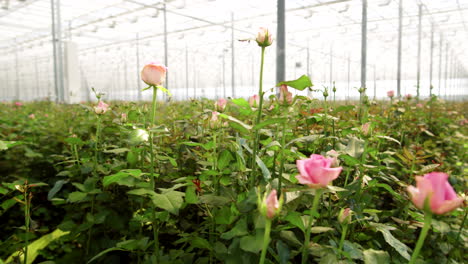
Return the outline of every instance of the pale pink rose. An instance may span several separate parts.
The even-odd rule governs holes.
[[[257,34],[256,41],[260,47],[266,47],[271,45],[273,41],[272,36],[267,28],[260,27],[259,31]]]
[[[351,214],[352,212],[350,208],[345,208],[347,209],[341,209],[339,213],[338,219],[339,223],[344,224],[349,224],[351,220]]]
[[[17,106],[21,106],[24,105],[20,102],[15,102],[15,105]]]
[[[210,126],[211,128],[215,128],[219,127],[220,123],[219,117],[218,119],[220,113],[216,111],[213,111],[212,114],[210,121],[209,120]]]
[[[370,122],[366,122],[368,123],[363,124],[361,129],[363,134],[367,136],[369,132],[370,126]]]
[[[157,63],[152,62],[144,66],[141,73],[141,79],[147,84],[151,86],[158,86],[162,84],[165,80],[166,75],[167,71],[167,67],[165,65]]]
[[[125,113],[121,113],[121,121],[124,122],[127,120],[127,114]]]
[[[96,114],[103,114],[109,110],[109,105],[103,102],[104,101],[99,101],[97,106],[94,107],[94,110]]]
[[[283,84],[280,88],[280,96],[279,98],[280,104],[291,104],[293,100],[292,95],[292,93],[288,91],[287,85]]]
[[[44,117],[49,117],[49,115],[48,114],[44,114]]]
[[[266,212],[266,214],[267,218],[272,219],[279,211],[280,204],[279,203],[277,197],[277,192],[274,188],[270,193],[265,200]]]
[[[215,108],[219,111],[223,112],[225,108],[227,103],[227,100],[223,98],[218,99],[215,103]]]
[[[391,91],[387,91],[387,96],[391,98],[394,97],[394,90],[389,90]]]
[[[424,209],[425,200],[428,198],[429,208],[433,213],[441,215],[449,212],[461,206],[464,202],[463,198],[459,198],[448,181],[448,176],[446,173],[438,172],[433,172],[420,176],[416,176],[416,187],[409,185],[407,189],[415,206],[420,209]]]
[[[331,167],[333,160],[332,158],[326,158],[320,155],[316,154],[312,154],[309,159],[296,160],[296,164],[300,174],[295,177],[298,179],[299,183],[307,185],[312,188],[323,188],[332,183],[333,180],[337,178],[342,170],[342,167],[332,168]]]
[[[251,107],[258,107],[259,103],[260,103],[260,99],[258,95],[254,94],[256,95],[251,96],[248,101]]]
[[[408,94],[404,97],[408,100],[411,100],[412,99],[412,95],[410,94]]]
[[[423,108],[423,104],[419,103],[415,105],[417,106],[415,107],[422,108]]]
[[[28,118],[33,119],[35,119],[35,113],[34,115],[33,113],[29,115]]]

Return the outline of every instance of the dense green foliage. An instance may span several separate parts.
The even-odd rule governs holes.
[[[314,191],[297,183],[295,160],[336,149],[343,172],[321,196],[318,216],[314,221],[309,249],[311,263],[407,263],[422,227],[423,213],[412,205],[405,188],[414,182],[414,176],[433,171],[447,172],[452,185],[460,196],[466,189],[467,111],[465,103],[444,102],[434,97],[431,101],[402,100],[368,103],[361,106],[350,103],[321,101],[296,95],[292,105],[280,104],[273,98],[265,102],[261,123],[254,126],[258,111],[243,99],[231,99],[217,122],[210,120],[215,109],[214,102],[209,100],[195,100],[186,102],[158,103],[155,126],[149,124],[151,105],[122,102],[110,102],[111,111],[98,116],[90,104],[60,105],[48,102],[0,105],[0,258],[4,261],[13,254],[22,255],[26,237],[24,187],[31,193],[29,251],[37,254],[34,263],[51,260],[57,263],[85,263],[92,259],[92,263],[150,263],[156,258],[162,263],[258,263],[262,246],[265,220],[257,208],[257,197],[282,182],[281,189],[285,199],[280,215],[273,220],[266,263],[299,263]],[[467,256],[468,235],[465,227],[466,209],[460,208],[447,215],[435,216],[420,256],[427,263],[465,263]],[[349,207],[354,211],[341,254],[338,249],[342,228],[337,219],[340,209]],[[144,134],[149,130],[154,133],[156,188],[151,191],[149,142]],[[255,129],[260,136],[256,162],[251,158]],[[160,252],[155,253],[154,231],[158,232]],[[43,247],[31,244],[40,239],[45,240]],[[158,229],[154,230],[151,223],[155,217]],[[362,125],[368,122],[370,126],[368,133]],[[18,257],[11,257],[8,261],[15,262]],[[258,169],[250,171],[255,162]]]

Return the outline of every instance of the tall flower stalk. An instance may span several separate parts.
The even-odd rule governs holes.
[[[153,88],[152,107],[150,118],[149,134],[150,146],[150,180],[151,190],[154,191],[155,189],[155,173],[154,169],[155,165],[154,142],[154,133],[152,129],[155,123],[156,108],[157,100],[157,90],[160,89],[165,90],[165,88],[161,86],[165,79],[167,70],[166,66],[156,63],[150,63],[145,65],[141,73],[141,77],[144,82],[149,85],[149,88]],[[151,202],[152,212],[153,240],[154,238],[154,250],[155,262],[158,263],[159,257],[159,224],[156,217],[156,208],[153,202]]]
[[[260,101],[259,99],[258,113],[256,119],[255,124],[259,124],[261,122],[261,118],[263,105],[263,74],[264,62],[265,48],[272,44],[272,36],[267,28],[261,28],[260,29],[255,40],[256,40],[257,44],[261,47],[261,56],[260,71],[259,86],[259,90],[258,94]],[[251,163],[251,188],[255,185],[256,180],[255,175],[256,177],[256,157],[259,150],[259,131],[257,128],[254,133],[254,138],[253,155]]]

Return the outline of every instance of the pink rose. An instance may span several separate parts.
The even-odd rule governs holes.
[[[215,106],[218,111],[224,111],[225,108],[227,103],[227,100],[223,98],[218,99],[215,103]]]
[[[280,203],[278,200],[277,193],[275,189],[273,189],[267,197],[266,192],[263,198],[263,200],[259,200],[259,204],[260,212],[269,219],[273,219],[281,210],[281,208],[282,200]]]
[[[257,107],[259,105],[260,101],[260,100],[259,96],[255,94],[256,95],[251,96],[248,101],[251,107]]]
[[[349,224],[351,220],[351,214],[352,212],[350,208],[345,208],[347,209],[341,209],[339,213],[338,219],[339,223],[344,224]]]
[[[448,181],[448,176],[446,173],[438,172],[433,172],[420,176],[416,176],[416,187],[409,185],[407,189],[415,206],[420,209],[424,209],[425,200],[429,199],[429,208],[433,213],[441,215],[451,211],[462,205],[464,200],[458,197],[454,190]]]
[[[394,90],[389,90],[391,91],[387,91],[387,96],[391,98],[394,97]]]
[[[24,105],[20,102],[15,102],[15,105],[17,106],[21,106]]]
[[[220,122],[218,118],[219,114],[219,112],[215,111],[213,111],[212,114],[210,121],[209,121],[211,129],[212,128],[216,128],[218,127]]]
[[[259,46],[264,47],[270,46],[272,44],[273,40],[272,41],[272,36],[267,28],[260,27],[259,31],[256,38],[256,42],[257,42]]]
[[[410,94],[408,94],[404,97],[408,100],[411,100],[412,99],[412,95]]]
[[[103,114],[109,110],[109,105],[103,102],[104,101],[99,101],[97,106],[94,107],[94,110],[96,114]]]
[[[153,62],[144,66],[141,73],[141,79],[147,84],[151,86],[157,86],[161,85],[164,81],[166,76],[167,68],[167,67],[162,64],[154,63]]]
[[[370,126],[370,122],[366,122],[368,123],[363,124],[361,129],[363,134],[367,136],[369,132]]]
[[[307,185],[312,188],[321,188],[325,187],[330,184],[333,180],[337,178],[342,170],[342,167],[331,168],[331,166],[334,161],[332,158],[326,158],[320,155],[316,154],[312,154],[309,159],[296,160],[296,164],[300,174],[295,177],[298,179],[299,183]]]
[[[28,118],[33,119],[35,119],[35,113],[34,115],[33,113],[29,115]]]
[[[280,88],[280,96],[279,98],[280,104],[291,104],[293,100],[292,95],[292,93],[288,91],[287,85],[283,84]]]
[[[275,215],[279,212],[280,206],[280,205],[277,198],[277,192],[274,188],[270,193],[265,200],[266,212],[266,216],[270,219],[274,218]]]
[[[423,104],[419,103],[415,105],[417,106],[415,107],[422,108],[423,108]]]

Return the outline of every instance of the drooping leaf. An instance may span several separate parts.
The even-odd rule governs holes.
[[[59,180],[57,181],[56,181],[53,187],[48,193],[47,199],[50,201],[56,194],[60,191],[64,184],[68,182],[68,180]]]
[[[68,198],[69,202],[73,203],[77,202],[81,202],[82,201],[86,198],[87,194],[82,192],[73,192],[69,194]]]
[[[53,241],[61,237],[70,233],[69,231],[63,231],[59,229],[57,229],[53,231],[53,232],[43,236],[28,245],[28,258],[26,264],[30,264],[34,262],[34,261],[40,253],[41,250],[45,248]],[[6,261],[6,263],[13,263],[14,259],[19,257],[20,262],[24,264],[24,257],[23,250],[19,250],[10,255],[10,256]]]
[[[373,249],[363,250],[364,262],[366,264],[377,264],[375,263],[382,264],[386,264],[390,263],[390,258],[389,254],[385,251],[375,250]]]
[[[371,226],[375,227],[378,231],[382,233],[386,242],[396,250],[399,254],[405,258],[405,259],[410,260],[410,256],[408,252],[410,250],[406,245],[396,238],[394,237],[390,231],[394,229],[394,227],[389,226],[382,224],[376,223],[372,223],[371,221]]]
[[[178,215],[179,210],[183,203],[183,199],[184,193],[177,191],[169,191],[162,194],[159,194],[155,193],[152,198],[153,203],[158,207],[167,211],[173,214]]]
[[[254,130],[258,130],[266,126],[274,124],[279,124],[283,123],[287,121],[287,118],[273,118],[265,120],[258,124],[253,127]]]
[[[313,85],[309,77],[305,75],[302,75],[302,76],[295,80],[279,82],[276,86],[278,87],[282,85],[282,84],[286,84],[288,86],[301,91],[309,87],[312,87]]]
[[[128,169],[126,170],[122,170],[115,174],[109,175],[104,177],[103,180],[103,186],[106,187],[111,184],[114,183],[119,183],[119,181],[127,177],[131,176],[137,178],[139,178],[142,174],[141,170],[137,169]]]
[[[247,223],[245,218],[241,218],[231,230],[225,233],[221,234],[221,238],[227,240],[229,240],[235,237],[247,235],[248,233]]]

